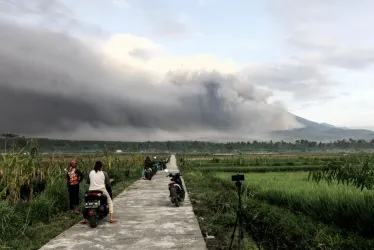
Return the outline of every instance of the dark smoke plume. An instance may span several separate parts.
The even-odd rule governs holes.
[[[269,104],[267,100],[270,94],[255,87],[253,83],[242,81],[239,75],[214,72],[169,72],[160,82],[151,74],[130,64],[117,64],[91,43],[70,35],[30,25],[20,25],[5,19],[0,19],[0,111],[2,115],[0,122],[0,132],[14,133],[32,136],[46,136],[58,138],[115,140],[163,140],[172,139],[243,140],[278,129],[286,129],[297,124],[294,119],[280,104]],[[149,59],[147,54],[138,50],[129,52],[126,56],[135,57],[141,54],[142,60]]]

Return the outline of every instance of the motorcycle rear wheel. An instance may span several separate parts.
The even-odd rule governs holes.
[[[151,173],[147,172],[146,174],[145,172],[145,178],[149,180],[153,179],[152,178],[152,177]]]
[[[170,191],[172,200],[173,200],[176,207],[179,207],[179,202],[177,193],[175,188],[172,188]]]
[[[183,191],[181,191],[181,195],[180,195],[182,203],[185,199],[185,192]]]
[[[98,221],[99,221],[97,216],[95,215],[91,215],[93,216],[89,216],[88,219],[89,224],[91,228],[96,228],[98,225]]]

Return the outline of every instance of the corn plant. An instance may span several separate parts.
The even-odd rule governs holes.
[[[24,185],[30,188],[30,195],[29,200],[33,200],[34,184],[43,181],[48,185],[52,185],[56,182],[66,177],[67,170],[70,159],[66,157],[53,154],[46,158],[40,154],[39,155],[37,141],[30,140],[27,144],[27,146],[18,152],[10,154],[2,154],[0,161],[0,167],[1,171],[0,180],[0,197],[5,197],[12,204],[19,203],[21,196],[21,190]],[[143,159],[142,155],[137,154],[122,158],[106,152],[102,155],[81,155],[76,158],[79,168],[83,173],[88,174],[93,168],[95,161],[99,160],[103,162],[106,171],[121,178],[125,172],[132,167],[136,167],[142,165]]]
[[[368,189],[372,189],[374,182],[374,157],[371,155],[360,154],[346,157],[341,157],[338,159],[334,159],[324,163],[322,169],[318,171],[311,171],[309,174],[308,179],[314,181],[318,183],[323,180],[331,183],[334,181],[348,185],[353,185],[362,190],[365,188]]]

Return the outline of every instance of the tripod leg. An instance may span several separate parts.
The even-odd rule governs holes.
[[[235,233],[239,218],[239,214],[237,214],[236,217],[234,229],[232,234],[231,239],[229,250],[231,250],[233,242],[234,236],[235,238]]]
[[[239,245],[239,249],[242,249],[242,245],[244,236],[243,221],[243,219],[242,214],[241,209],[238,214],[239,220],[239,243],[238,241]]]

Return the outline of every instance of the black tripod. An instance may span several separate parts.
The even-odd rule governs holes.
[[[239,223],[239,229],[238,246],[239,248],[237,249],[242,249],[242,243],[244,236],[243,223],[242,204],[241,200],[242,190],[242,184],[238,177],[239,177],[239,175],[237,176],[232,176],[233,182],[235,179],[239,200],[239,201],[237,209],[236,219],[234,229],[231,237],[231,241],[229,249],[231,250],[232,248],[233,241],[235,236],[235,232],[238,225]],[[243,179],[244,181],[244,177],[243,175]]]

